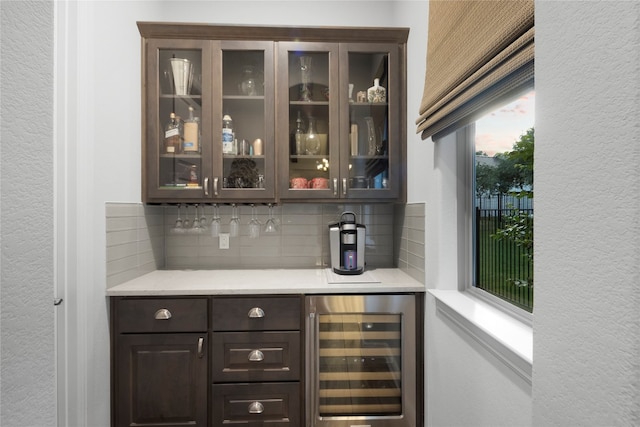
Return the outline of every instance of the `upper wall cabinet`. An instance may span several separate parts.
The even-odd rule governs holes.
[[[143,61],[143,134],[142,197],[145,202],[276,202],[280,200],[325,200],[404,201],[406,192],[406,42],[409,30],[402,28],[289,27],[263,27],[152,23],[139,22],[138,26],[142,37]]]

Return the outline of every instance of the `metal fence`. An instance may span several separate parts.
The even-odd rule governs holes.
[[[528,311],[532,312],[533,306],[533,259],[528,249],[515,243],[509,239],[496,239],[496,232],[506,226],[508,218],[518,212],[526,214],[529,227],[533,227],[533,208],[522,208],[482,209],[478,207],[476,211],[475,262],[475,281],[476,287],[484,290]]]

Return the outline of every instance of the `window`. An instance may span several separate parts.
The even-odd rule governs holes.
[[[534,139],[534,112],[535,92],[531,91],[483,116],[475,122],[475,135],[470,136],[474,143],[473,206],[474,217],[472,221],[473,261],[473,286],[527,311],[533,312],[533,161]]]

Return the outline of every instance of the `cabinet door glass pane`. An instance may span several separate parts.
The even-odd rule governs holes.
[[[320,190],[329,188],[330,149],[329,138],[329,56],[327,52],[312,52],[297,51],[288,53],[289,99],[289,181],[291,189],[311,189]]]
[[[159,133],[159,147],[158,182],[161,189],[197,189],[202,190],[201,124],[202,110],[202,52],[198,49],[189,50],[175,49],[159,49],[158,75],[159,89],[158,115],[162,129]]]
[[[349,189],[386,189],[389,185],[389,155],[388,120],[389,116],[388,91],[388,53],[366,53],[350,52],[349,57],[349,174]]]
[[[223,180],[222,187],[229,189],[247,189],[264,188],[264,182],[266,170],[265,143],[265,128],[264,51],[246,50],[224,50],[223,55],[223,124],[222,137]]]
[[[359,314],[319,314],[319,416],[333,416],[398,415],[402,413],[402,400],[401,373],[402,369],[401,340],[401,314]]]

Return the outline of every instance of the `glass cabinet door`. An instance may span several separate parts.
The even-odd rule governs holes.
[[[221,72],[218,77],[221,85],[221,103],[214,113],[214,152],[215,164],[213,188],[214,197],[246,199],[271,199],[275,196],[274,81],[273,42],[248,42],[222,41],[221,46]]]
[[[280,167],[278,178],[281,198],[302,198],[306,199],[338,197],[339,163],[338,97],[335,91],[338,86],[338,73],[337,68],[338,44],[279,42],[279,64],[278,83],[279,93],[277,138],[281,148]]]
[[[206,189],[204,184],[206,179],[210,174],[210,164],[207,160],[211,152],[210,118],[211,114],[210,85],[210,67],[211,55],[208,41],[151,40],[146,47],[146,85],[144,89],[147,100],[146,116],[143,125],[146,135],[146,180],[147,194],[153,198],[190,199],[203,197]]]
[[[400,129],[400,81],[398,59],[398,45],[392,44],[361,45],[357,44],[342,44],[340,53],[341,69],[341,139],[346,142],[342,145],[341,158],[346,160],[341,163],[342,190],[344,198],[394,198],[398,196],[400,187],[401,150]]]

